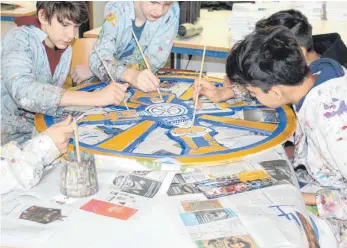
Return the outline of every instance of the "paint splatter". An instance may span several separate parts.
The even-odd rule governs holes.
[[[309,123],[306,119],[305,122],[306,123],[304,123],[306,127],[311,128]]]
[[[106,15],[105,19],[107,20],[105,21],[111,22],[112,26],[116,26],[118,22],[118,20],[116,16],[112,13],[108,13],[110,14]]]
[[[328,112],[324,113],[324,116],[327,118],[331,118],[337,115],[339,116],[345,113],[347,113],[347,107],[345,101],[341,101],[339,107],[336,111]],[[326,110],[325,106],[324,104],[324,107]]]

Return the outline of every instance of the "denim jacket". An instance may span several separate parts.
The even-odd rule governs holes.
[[[4,144],[13,140],[22,143],[31,138],[34,127],[34,113],[41,113],[53,116],[57,114],[60,101],[65,89],[61,88],[69,72],[72,53],[71,47],[67,48],[62,55],[53,75],[52,76],[49,63],[43,42],[47,36],[42,30],[32,25],[12,29],[6,35],[4,39],[1,60],[1,125],[1,143]]]

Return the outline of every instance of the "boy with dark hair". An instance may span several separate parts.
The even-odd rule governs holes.
[[[346,46],[338,33],[333,33],[316,35],[312,35],[312,25],[308,21],[307,17],[297,10],[291,9],[277,12],[265,19],[258,21],[255,28],[262,28],[274,26],[283,26],[289,28],[293,33],[302,49],[305,59],[309,65],[320,58],[327,58],[334,59],[342,65],[347,67],[347,50]],[[289,158],[292,158],[294,149],[291,142],[286,142],[286,152]]]
[[[297,117],[297,123],[300,127],[301,134],[297,132],[295,162],[303,162],[306,166],[313,182],[321,188],[316,194],[303,194],[304,200],[307,205],[317,205],[319,216],[326,219],[337,229],[336,236],[342,247],[346,246],[347,196],[347,111],[347,71],[336,61],[325,58],[318,59],[308,67],[299,44],[291,31],[284,27],[272,27],[256,30],[239,43],[234,46],[227,60],[227,74],[229,79],[247,88],[260,103],[273,108],[286,104],[293,104]]]
[[[304,47],[303,52],[305,57],[308,64],[310,64],[321,57],[326,58],[334,59],[341,64],[346,67],[347,65],[347,49],[339,34],[337,33],[333,33],[317,35],[312,35],[312,25],[308,21],[307,17],[297,10],[291,9],[277,12],[265,19],[258,21],[255,28],[261,28],[273,26],[283,26],[288,28],[292,31],[300,46]]]
[[[10,30],[4,38],[1,59],[2,82],[1,93],[1,143],[4,144],[12,140],[21,143],[31,138],[34,127],[34,114],[39,113],[51,115],[59,115],[62,111],[61,106],[103,106],[111,104],[118,104],[123,100],[127,86],[114,83],[97,92],[81,92],[65,90],[61,88],[68,74],[70,67],[72,51],[70,44],[76,35],[77,27],[88,20],[88,10],[85,2],[73,2],[65,1],[57,2],[51,1],[45,2],[37,1],[37,16],[18,18],[14,20],[19,27]]]
[[[292,9],[277,12],[265,19],[258,21],[256,25],[257,29],[266,27],[277,26],[283,26],[288,28],[292,31],[300,46],[308,64],[310,64],[321,57],[326,58],[334,59],[347,68],[347,48],[338,33],[333,33],[317,35],[312,35],[312,26],[308,21],[306,16],[299,11]],[[243,96],[238,92],[244,92],[240,87],[232,86],[228,80],[225,80],[223,84],[224,88],[217,88],[209,82],[202,80],[199,93],[202,95],[215,102],[225,101],[231,98],[239,98]]]

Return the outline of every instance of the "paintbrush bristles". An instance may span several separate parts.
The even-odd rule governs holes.
[[[200,70],[198,81],[198,84],[197,89],[199,89],[202,75],[203,68],[205,56],[206,50],[206,46],[205,44],[203,51],[202,60]],[[191,127],[192,128],[194,124],[196,115],[197,104],[198,104],[199,91],[197,91],[195,101],[193,116]]]

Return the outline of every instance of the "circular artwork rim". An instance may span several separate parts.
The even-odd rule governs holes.
[[[85,144],[80,144],[80,149],[94,154],[113,155],[135,159],[150,160],[171,157],[186,165],[192,165],[221,164],[266,150],[284,142],[294,133],[295,127],[295,117],[292,109],[287,106],[275,109],[279,119],[277,127],[270,131],[263,131],[268,133],[268,137],[252,144],[236,148],[217,150],[212,153],[202,154],[164,155],[133,153],[132,148],[137,146],[139,141],[135,140],[130,148],[122,151],[106,149],[102,149]],[[171,99],[172,101],[160,104],[155,102],[148,106],[141,106],[137,108],[151,114],[155,117],[160,117],[163,121],[163,117],[172,118],[178,117],[183,114],[191,114],[187,116],[192,116],[191,110],[182,104],[178,103]],[[184,139],[180,138],[183,128],[176,127],[174,133],[164,120],[164,122],[157,121],[155,124],[148,128],[149,133],[158,127],[168,128],[168,137],[175,139],[175,141],[182,145],[182,152],[186,152],[187,135],[190,143],[193,138],[194,134],[185,134]],[[40,114],[36,114],[35,124],[38,131],[41,132],[54,123],[53,117]],[[187,75],[188,76],[164,76],[160,77],[161,81],[185,82],[191,84],[196,77]],[[89,91],[103,87],[105,83],[87,84],[73,88],[74,90]],[[265,106],[236,105],[229,109],[238,110],[248,108],[260,109]],[[212,138],[215,134],[211,129],[204,127],[194,131],[194,133],[209,133]],[[69,150],[74,150],[74,141],[70,140]],[[125,106],[117,106],[118,111],[126,111]],[[193,91],[188,89],[185,93],[187,101],[191,98],[186,96]],[[209,79],[214,82],[221,83],[221,79]],[[249,127],[245,127],[246,130],[260,132]],[[131,93],[138,92],[133,89],[129,89]],[[243,129],[239,125],[236,129]],[[222,114],[218,117],[226,116]],[[213,119],[208,121],[213,123]]]

